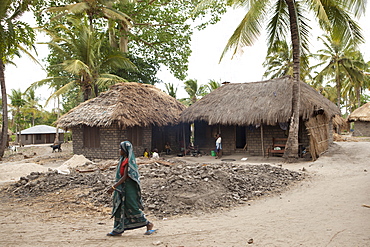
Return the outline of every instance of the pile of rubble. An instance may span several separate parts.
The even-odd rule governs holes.
[[[169,160],[165,162],[153,162],[149,164],[140,164],[139,169],[141,177],[142,195],[146,212],[161,218],[177,215],[211,211],[222,208],[227,208],[242,204],[259,197],[279,193],[287,189],[289,185],[302,180],[306,177],[305,173],[301,173],[266,164],[258,165],[225,163],[211,164],[188,164],[184,162],[173,163]],[[4,189],[9,195],[23,197],[44,195],[48,193],[53,194],[59,190],[79,188],[80,194],[76,194],[74,199],[76,204],[83,200],[91,202],[95,206],[111,207],[111,196],[105,192],[114,183],[115,171],[115,166],[110,166],[105,169],[94,169],[90,172],[79,172],[74,170],[69,174],[61,174],[56,171],[51,171],[44,173],[34,172],[27,176],[22,178],[16,183]]]

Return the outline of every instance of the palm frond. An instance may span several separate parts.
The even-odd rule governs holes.
[[[50,101],[51,100],[58,97],[59,96],[66,93],[74,88],[75,86],[76,81],[70,81],[52,94],[50,96],[46,101],[45,104],[46,107],[49,103]]]
[[[48,12],[57,13],[67,14],[68,12],[75,13],[81,13],[88,9],[89,7],[86,2],[81,2],[77,3],[68,5],[64,5],[55,7],[51,7],[47,9]]]
[[[96,83],[97,85],[105,87],[108,86],[121,82],[128,82],[127,80],[123,78],[116,75],[110,74],[102,74],[96,79]]]
[[[238,53],[243,54],[242,48],[244,47],[253,45],[254,43],[260,35],[262,27],[262,25],[268,10],[266,8],[269,1],[265,0],[257,1],[251,7],[233,34],[230,38],[221,56],[220,62],[224,56],[229,50],[234,49],[233,56]]]
[[[289,14],[287,11],[287,6],[285,2],[286,1],[277,1],[275,6],[273,7],[274,11],[273,12],[274,14],[270,20],[267,27],[268,33],[268,45],[269,43],[268,53],[269,53],[273,50],[277,49],[276,45],[281,41],[286,40],[286,37],[289,31]]]
[[[135,22],[134,21],[131,17],[124,13],[113,8],[104,8],[102,11],[107,17],[111,19],[123,21],[128,27],[132,27],[132,25],[131,21]]]
[[[71,73],[77,75],[81,74],[82,72],[91,76],[91,72],[88,65],[87,65],[83,62],[80,60],[76,59],[74,60],[65,60],[62,64],[64,68],[66,71]]]

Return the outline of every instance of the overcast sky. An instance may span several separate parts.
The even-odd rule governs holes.
[[[254,46],[245,48],[244,53],[231,60],[231,53],[227,56],[219,63],[220,56],[229,38],[240,22],[246,11],[240,9],[238,10],[232,10],[222,17],[221,21],[215,25],[207,27],[205,30],[195,32],[191,41],[192,54],[189,60],[189,69],[187,79],[196,79],[200,85],[208,83],[210,79],[215,80],[220,82],[227,81],[234,83],[260,81],[265,70],[262,65],[266,55],[266,37],[263,33]],[[18,66],[7,65],[5,72],[6,85],[8,94],[10,94],[12,89],[19,89],[23,92],[34,82],[46,78],[46,74],[38,65],[33,62],[24,54],[21,58],[17,58],[13,61]],[[367,24],[370,23],[370,7],[368,7],[368,12],[366,16],[360,19],[360,25],[363,29],[364,34],[367,42],[360,48],[365,57],[365,61],[370,61],[370,29]],[[173,83],[178,86],[177,98],[188,97],[183,88],[183,83],[177,80],[165,69],[158,72],[158,77],[165,83]],[[312,31],[311,48],[311,52],[316,52],[319,48],[317,38],[321,33],[316,28]],[[39,60],[45,57],[47,53],[46,45],[36,45]],[[44,100],[50,95],[50,91],[45,88],[36,91],[37,96]],[[48,41],[48,37],[39,36],[38,42]],[[164,84],[157,85],[160,89],[164,89]],[[49,105],[47,109],[53,108],[53,105]],[[24,17],[30,19],[31,15]]]

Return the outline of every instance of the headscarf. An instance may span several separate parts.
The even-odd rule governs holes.
[[[128,176],[133,180],[140,186],[140,176],[138,171],[138,167],[136,163],[136,159],[133,151],[133,147],[132,145],[129,141],[125,141],[120,143],[120,147],[126,154],[128,161]],[[117,181],[121,178],[120,172],[120,169],[117,169],[116,177]],[[121,156],[119,161],[118,168],[119,168],[122,162],[125,158],[124,156]]]
[[[137,185],[137,189],[136,193],[138,194],[137,201],[139,208],[143,210],[143,203],[141,197],[141,191],[140,180],[139,176],[138,167],[136,163],[136,159],[134,154],[132,145],[129,141],[125,141],[120,143],[120,147],[126,154],[128,161],[128,177],[130,177]],[[125,193],[124,183],[119,185],[113,193],[113,201],[112,216],[113,218],[117,210],[121,204],[126,192]],[[116,171],[116,181],[119,181],[121,177],[120,172],[120,167],[122,163],[122,162],[125,158],[125,156],[121,156],[118,163]]]

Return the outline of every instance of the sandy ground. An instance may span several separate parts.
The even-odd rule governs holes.
[[[166,246],[170,247],[213,246],[225,247],[236,246],[370,246],[370,208],[365,206],[370,205],[370,142],[366,142],[339,142],[327,153],[314,162],[305,162],[293,164],[285,164],[277,159],[261,159],[247,158],[251,162],[281,164],[285,168],[296,170],[305,170],[311,174],[311,178],[301,183],[296,187],[282,194],[257,200],[233,209],[216,212],[212,214],[202,214],[195,216],[186,216],[157,220],[148,214],[148,218],[154,222],[157,233],[144,237],[144,229],[128,231],[120,237],[108,237],[104,235],[110,231],[113,223],[106,212],[98,212],[88,205],[70,205],[54,198],[9,199],[1,197],[0,226],[0,246]],[[219,162],[209,157],[189,158],[196,162]],[[238,163],[240,157],[234,157]],[[72,190],[64,193],[73,194]]]

